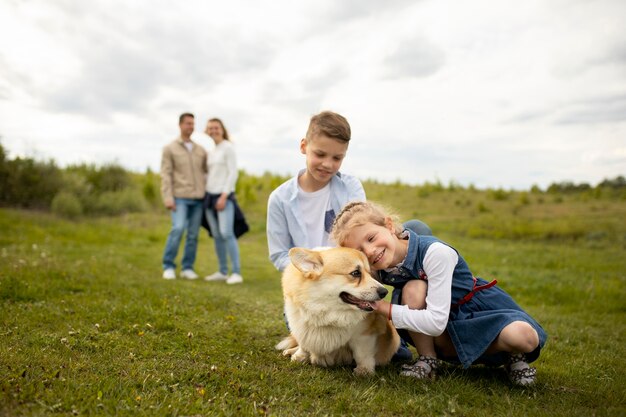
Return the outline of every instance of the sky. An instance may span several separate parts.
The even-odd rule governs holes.
[[[209,117],[222,118],[236,147],[239,168],[255,175],[267,172],[294,176],[306,163],[298,148],[312,115],[330,109],[347,117],[353,134],[342,170],[362,179],[419,184],[427,181],[519,190],[564,181],[595,183],[626,173],[626,0],[464,0],[389,0],[258,0],[198,1],[132,0],[0,0],[0,142],[10,155],[55,161],[61,166],[80,163],[116,163],[134,171],[159,170],[162,147],[179,135],[178,115],[190,111],[197,117],[193,139],[211,151],[214,143],[203,131]]]

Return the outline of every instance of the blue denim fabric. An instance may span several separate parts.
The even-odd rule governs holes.
[[[171,212],[172,226],[167,239],[162,261],[163,265],[163,269],[176,268],[175,261],[183,234],[186,229],[186,238],[182,263],[182,269],[192,269],[195,261],[199,231],[202,217],[202,200],[198,199],[193,199],[175,198],[176,210]]]
[[[234,226],[235,210],[233,201],[227,200],[225,208],[221,211],[207,210],[206,216],[215,243],[215,248],[219,263],[219,269],[222,274],[228,275],[228,266],[227,255],[231,259],[232,273],[240,274],[240,261],[239,250],[237,240],[234,234]]]
[[[452,276],[451,299],[452,304],[446,329],[452,340],[458,355],[454,360],[460,362],[464,367],[468,367],[473,363],[503,364],[507,355],[485,355],[484,353],[507,325],[515,321],[525,321],[533,327],[539,336],[539,346],[533,352],[526,354],[527,363],[536,360],[547,339],[544,329],[531,317],[503,290],[498,285],[475,293],[473,297],[463,305],[454,307],[454,304],[473,289],[474,285],[473,275],[460,253]],[[436,242],[445,243],[434,237],[416,235],[413,231],[409,231],[409,244],[405,260],[398,270],[391,273],[384,271],[380,272],[381,281],[385,284],[393,286],[392,303],[400,303],[403,286],[410,280],[418,279],[424,272],[423,261],[430,245]],[[411,343],[410,337],[405,330],[398,330],[401,337]],[[488,282],[477,276],[477,285],[484,285]]]
[[[430,227],[425,223],[417,219],[413,219],[408,221],[403,224],[404,228],[411,230],[418,235],[423,235],[432,236],[432,231]]]

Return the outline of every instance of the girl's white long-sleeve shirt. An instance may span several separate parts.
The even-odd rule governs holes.
[[[392,322],[395,327],[431,336],[440,336],[446,328],[451,306],[451,293],[453,272],[458,260],[458,254],[454,249],[440,242],[434,242],[427,250],[423,260],[423,268],[428,278],[427,282],[426,309],[419,310],[411,309],[405,305],[392,305]]]
[[[215,146],[213,150],[209,152],[208,159],[208,175],[206,187],[207,192],[213,194],[231,193],[235,191],[235,187],[238,176],[235,151],[232,143],[228,140],[224,140]]]

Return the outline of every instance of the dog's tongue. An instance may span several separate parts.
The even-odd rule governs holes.
[[[366,310],[370,311],[374,310],[373,305],[369,302],[364,300],[360,300],[358,304],[358,307],[364,310]]]
[[[344,301],[350,304],[352,304],[365,311],[373,311],[374,309],[372,303],[372,302],[365,300],[357,298],[347,293],[344,292],[340,294],[340,296]]]

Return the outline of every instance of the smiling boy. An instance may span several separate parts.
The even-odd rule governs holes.
[[[347,152],[351,134],[350,126],[345,117],[330,111],[324,111],[312,117],[306,135],[300,142],[300,152],[306,156],[306,168],[274,190],[268,199],[267,226],[267,236],[270,260],[280,272],[290,263],[288,252],[291,247],[300,247],[311,248],[331,245],[329,241],[329,234],[334,218],[344,205],[350,201],[365,201],[366,197],[362,184],[356,177],[340,173],[339,170]]]

